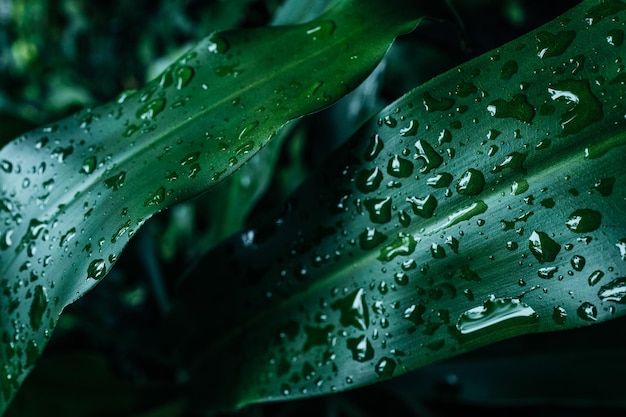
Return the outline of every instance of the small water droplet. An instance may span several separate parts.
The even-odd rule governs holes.
[[[79,172],[83,174],[91,174],[95,169],[97,165],[97,160],[95,156],[89,156],[84,159],[81,167]]]
[[[415,214],[420,216],[424,218],[431,218],[433,215],[435,210],[438,205],[438,200],[432,195],[430,194],[423,198],[413,197],[406,198],[406,201],[410,203]]]
[[[174,76],[176,83],[176,89],[180,90],[189,84],[192,79],[194,74],[194,70],[190,66],[184,65],[179,65],[174,71]]]
[[[369,143],[364,152],[363,157],[366,161],[373,161],[377,157],[384,146],[384,144],[382,140],[378,134],[375,134],[369,137]]]
[[[588,283],[590,286],[594,286],[596,284],[601,280],[604,275],[604,272],[600,270],[595,270],[597,271],[592,272],[588,278]]]
[[[609,177],[605,178],[602,178],[597,181],[591,189],[599,192],[601,196],[606,197],[610,196],[613,191],[613,187],[615,183],[616,179],[615,177]]]
[[[377,363],[375,367],[375,371],[379,377],[384,378],[390,378],[392,377],[396,367],[396,363],[394,359],[386,357],[382,357]]]
[[[441,188],[445,188],[449,186],[453,179],[452,175],[448,173],[441,173],[427,179],[426,184],[438,189]]]
[[[162,98],[158,98],[160,99],[155,99],[148,102],[143,105],[137,110],[136,115],[137,118],[143,120],[150,120],[155,118],[159,113],[164,110],[166,101]]]
[[[0,160],[0,169],[2,169],[5,173],[9,174],[12,173],[13,169],[13,165],[10,161],[6,160],[2,160],[1,162]]]
[[[104,180],[104,184],[106,188],[114,189],[112,190],[114,191],[118,191],[124,185],[126,176],[125,170],[120,172]]]
[[[359,241],[360,247],[364,250],[370,250],[376,247],[382,243],[387,239],[387,236],[380,232],[374,228],[366,228],[366,230],[359,235]]]
[[[89,265],[87,269],[87,277],[93,279],[98,280],[105,276],[107,271],[106,264],[104,259],[97,259],[92,261]]]
[[[395,177],[402,178],[406,178],[412,175],[413,171],[413,163],[408,160],[398,156],[399,155],[394,155],[389,161],[387,167],[387,172],[391,175]]]
[[[538,275],[540,278],[547,279],[552,279],[556,272],[558,272],[558,267],[554,266],[551,267],[547,267],[541,268],[538,271]]]
[[[378,189],[383,179],[383,174],[379,168],[375,167],[376,168],[370,170],[366,169],[360,172],[357,177],[356,184],[357,187],[361,192],[366,193],[372,192]]]
[[[165,188],[162,186],[155,190],[154,192],[150,193],[148,199],[144,202],[144,206],[157,205],[163,202],[163,201],[165,197]]]
[[[347,348],[351,351],[353,359],[359,362],[365,362],[372,359],[374,356],[374,350],[369,339],[365,336],[359,336],[361,337],[347,339]]]
[[[63,163],[68,156],[72,154],[74,149],[72,146],[69,146],[64,148],[62,147],[56,147],[52,152],[50,156],[53,158],[57,159],[59,163]]]
[[[564,325],[567,317],[567,313],[565,309],[563,307],[559,306],[554,306],[553,311],[552,318],[555,323],[559,325]]]
[[[329,39],[334,33],[336,27],[335,23],[331,20],[322,20],[320,21],[314,21],[313,23],[309,24],[305,32],[313,41]]]
[[[574,255],[571,259],[570,262],[572,266],[572,268],[576,271],[582,271],[584,268],[586,263],[586,259],[582,256],[578,255]]]
[[[448,110],[454,106],[455,100],[451,98],[447,97],[443,97],[438,99],[433,97],[430,93],[424,93],[423,98],[423,104],[426,110],[430,112],[439,111],[443,111]]]
[[[415,142],[415,146],[417,153],[415,157],[416,160],[420,160],[424,162],[423,166],[419,171],[427,175],[432,169],[438,168],[443,162],[443,158],[439,154],[429,143],[421,139]]]
[[[381,249],[378,259],[384,261],[390,261],[397,256],[406,256],[410,255],[414,252],[417,242],[415,238],[411,235],[400,232],[395,240],[387,245]]]
[[[48,305],[48,298],[44,289],[41,285],[37,285],[34,290],[31,305],[29,312],[30,322],[31,327],[35,330],[39,329],[41,325],[43,317]]]
[[[229,44],[220,34],[214,33],[209,36],[208,40],[208,44],[207,48],[209,52],[218,54],[222,54],[226,53],[229,49]]]
[[[431,252],[431,256],[435,259],[441,259],[446,257],[446,253],[444,248],[440,245],[436,243],[432,243],[430,250]]]
[[[408,126],[404,128],[400,129],[400,135],[404,137],[415,136],[417,135],[419,124],[416,120],[411,119]]]

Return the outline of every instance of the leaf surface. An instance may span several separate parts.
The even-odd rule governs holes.
[[[299,188],[274,222],[245,231],[211,253],[181,287],[169,336],[182,346],[180,357],[192,376],[191,385],[201,406],[235,407],[258,401],[290,399],[326,394],[383,380],[474,348],[518,335],[580,327],[624,315],[626,299],[626,171],[622,162],[626,141],[626,121],[623,35],[626,18],[626,4],[620,1],[587,1],[543,27],[440,76],[405,95],[361,128],[328,162],[322,172]]]
[[[90,109],[17,138],[0,150],[0,283],[2,290],[0,298],[0,413],[4,409],[44,347],[62,309],[90,289],[110,271],[123,247],[138,229],[152,214],[214,187],[253,156],[286,121],[326,107],[360,83],[376,65],[396,36],[412,29],[423,15],[409,0],[389,9],[382,1],[357,2],[345,0],[317,19],[302,25],[219,32],[201,41],[140,91],[122,93],[116,101]]]

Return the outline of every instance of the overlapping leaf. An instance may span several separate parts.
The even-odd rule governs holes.
[[[626,301],[626,170],[622,162],[626,141],[626,92],[624,34],[626,2],[608,0],[585,2],[553,22],[501,48],[442,75],[398,100],[367,124],[328,162],[325,169],[296,192],[274,223],[243,232],[211,253],[182,287],[169,337],[182,344],[181,360],[191,374],[198,401],[205,406],[234,407],[257,401],[291,399],[334,392],[382,380],[476,347],[521,334],[579,327],[623,315]]]
[[[199,43],[162,74],[139,91],[122,93],[116,101],[84,112],[20,137],[0,150],[0,283],[3,291],[0,297],[0,412],[5,406],[40,354],[62,309],[96,284],[110,270],[127,241],[153,213],[212,188],[254,155],[286,121],[329,105],[359,83],[376,65],[395,36],[413,28],[419,19],[418,7],[408,0],[390,8],[381,1],[358,2],[349,0],[341,2],[321,17],[304,25],[217,33]]]

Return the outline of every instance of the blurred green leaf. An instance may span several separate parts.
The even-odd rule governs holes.
[[[317,19],[302,25],[218,32],[201,41],[141,90],[123,92],[116,101],[82,111],[66,119],[21,136],[0,150],[0,219],[4,227],[0,236],[0,309],[0,338],[4,347],[0,352],[0,411],[4,409],[42,351],[63,308],[86,292],[108,273],[131,236],[154,213],[213,188],[258,152],[285,122],[328,106],[351,90],[371,72],[397,35],[411,30],[424,16],[422,8],[407,0],[391,8],[379,0],[364,2],[343,1]]]
[[[255,402],[294,399],[335,392],[380,381],[445,358],[516,335],[575,328],[623,316],[626,299],[626,186],[626,171],[620,161],[626,142],[624,59],[623,38],[626,4],[620,1],[586,1],[560,18],[504,46],[448,72],[406,94],[361,128],[324,166],[320,173],[297,190],[275,221],[242,232],[211,252],[181,286],[168,335],[190,375],[190,384],[199,408],[235,408]]]

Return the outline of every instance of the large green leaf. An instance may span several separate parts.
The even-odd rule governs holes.
[[[626,3],[614,0],[585,2],[538,30],[444,74],[404,96],[367,123],[329,161],[321,173],[303,185],[274,222],[244,232],[210,253],[181,287],[169,337],[176,342],[201,406],[237,407],[257,401],[292,399],[344,390],[382,380],[489,343],[522,334],[575,328],[626,314],[626,170],[622,162],[626,140],[626,92],[624,34]]]
[[[323,108],[344,95],[366,77],[382,57],[396,35],[411,30],[423,15],[411,1],[401,1],[392,9],[380,0],[367,1],[343,0],[319,18],[303,25],[219,32],[203,40],[140,91],[122,93],[116,101],[91,109],[86,109],[69,118],[21,136],[0,150],[0,281],[2,292],[0,300],[0,412],[4,409],[44,347],[62,309],[94,286],[111,268],[128,240],[153,213],[214,187],[254,155],[286,121]]]

